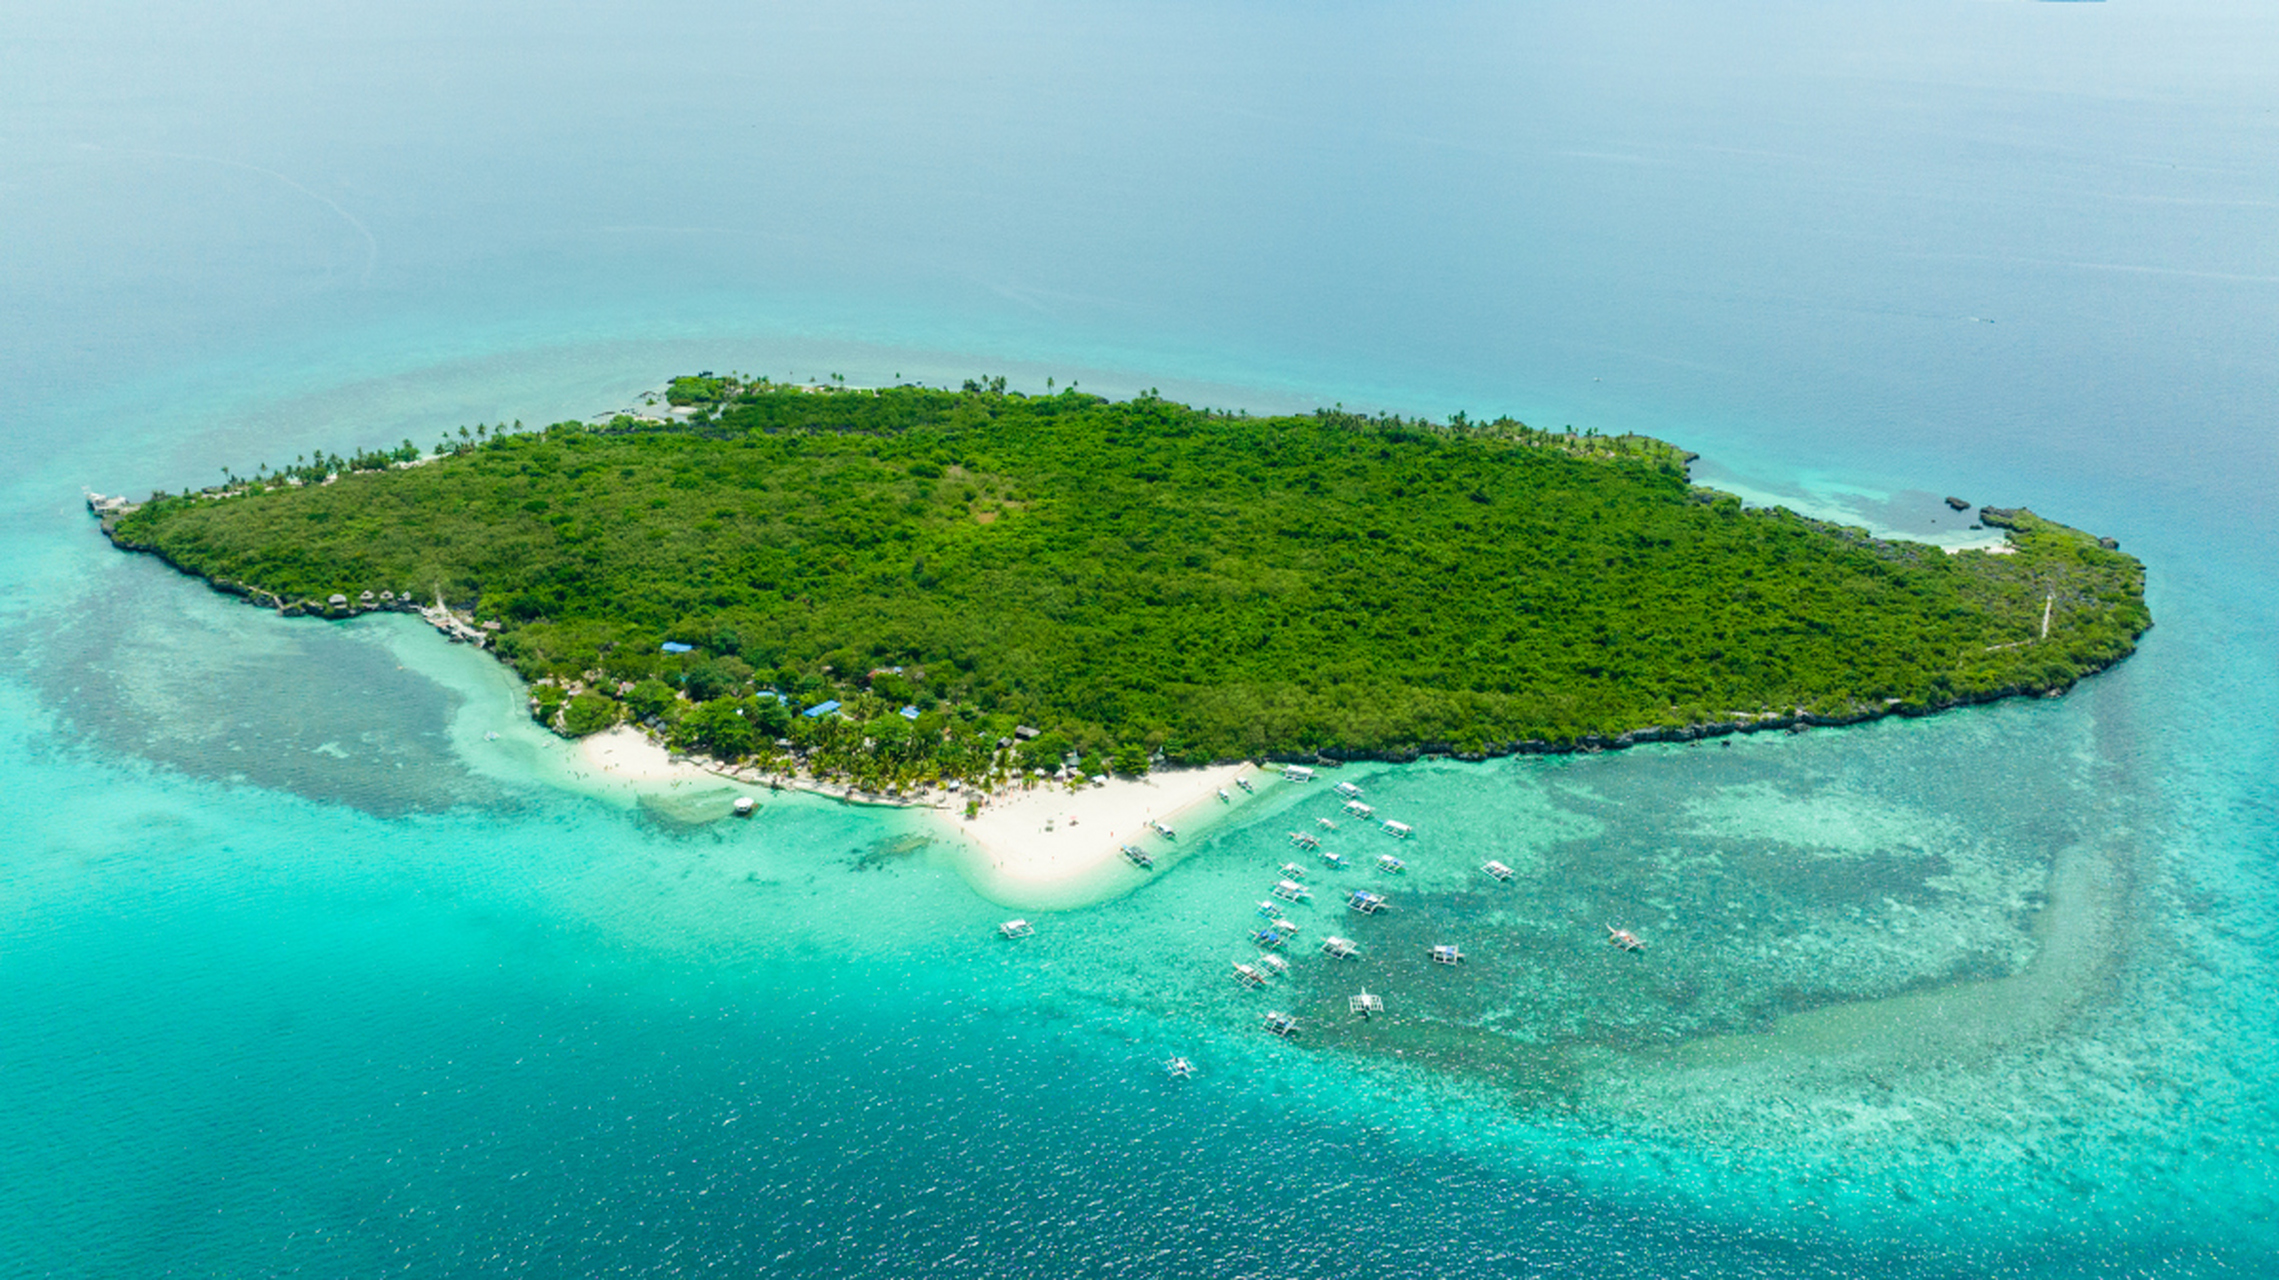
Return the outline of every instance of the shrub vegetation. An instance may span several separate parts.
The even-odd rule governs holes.
[[[2029,512],[1987,513],[2011,525],[2016,554],[1945,554],[1692,487],[1682,451],[1654,439],[1536,431],[1510,420],[1437,422],[1331,411],[1269,418],[1200,410],[1154,397],[1023,396],[993,379],[961,391],[798,389],[708,376],[673,382],[679,420],[633,419],[466,436],[421,463],[374,453],[375,465],[155,498],[117,520],[112,536],[204,577],[290,601],[395,589],[499,624],[495,650],[536,686],[536,712],[572,734],[635,719],[726,757],[766,752],[782,738],[878,776],[986,773],[1015,723],[1044,730],[1025,752],[1034,763],[1078,753],[1114,767],[1272,754],[1490,750],[1526,739],[1564,746],[1633,731],[1807,711],[1835,718],[2061,688],[2127,654],[2149,622],[2138,561]],[[824,720],[794,714],[827,698],[846,705]]]

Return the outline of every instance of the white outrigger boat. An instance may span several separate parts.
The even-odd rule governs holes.
[[[1290,902],[1299,902],[1310,898],[1310,891],[1296,881],[1289,879],[1284,879],[1276,882],[1270,891],[1274,897]]]
[[[1514,869],[1499,861],[1492,860],[1482,864],[1480,870],[1500,882],[1508,882],[1515,874]]]
[[[1359,800],[1363,793],[1362,789],[1350,782],[1339,781],[1333,788],[1336,793],[1349,799]]]
[[[1163,1065],[1168,1076],[1175,1079],[1192,1079],[1196,1073],[1194,1065],[1187,1057],[1176,1056],[1167,1060]]]
[[[1287,833],[1288,837],[1293,844],[1303,848],[1316,849],[1320,848],[1320,839],[1307,832],[1294,830]]]

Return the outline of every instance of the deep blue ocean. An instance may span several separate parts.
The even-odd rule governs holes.
[[[2279,184],[2279,11],[2254,3],[1536,4],[212,4],[26,1],[0,19],[0,1239],[0,1276],[2267,1276],[2279,1269]],[[497,667],[396,618],[337,625],[265,615],[104,543],[81,503],[483,422],[590,416],[701,368],[869,384],[993,375],[1265,411],[1332,405],[1658,434],[1700,453],[1699,480],[1909,537],[1962,536],[1942,496],[2035,508],[2142,557],[2157,625],[2131,660],[2060,698],[1845,730],[1567,759],[1356,767],[1345,774],[1416,823],[1409,911],[1381,924],[1365,979],[1394,1016],[1274,1041],[1224,971],[1291,824],[1335,811],[1327,792],[1282,787],[1133,892],[1038,919],[1027,946],[909,818],[786,798],[745,824],[568,788]],[[1342,1012],[1348,974],[1302,964],[1275,998]],[[1603,919],[1636,921],[1656,943],[1636,965],[1600,944]],[[1476,955],[1459,975],[1400,959],[1447,935]],[[1484,855],[1518,869],[1500,890],[1472,871]]]

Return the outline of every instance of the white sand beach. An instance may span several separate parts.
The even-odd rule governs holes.
[[[631,727],[621,725],[581,740],[579,744],[579,763],[596,774],[631,783],[681,782],[702,781],[718,783],[723,780],[690,762],[673,760],[668,750]]]
[[[975,888],[993,900],[1011,906],[1037,908],[1069,906],[1097,900],[1126,880],[1135,884],[1147,874],[1126,860],[1120,850],[1125,843],[1139,846],[1156,858],[1159,871],[1213,824],[1255,798],[1236,785],[1237,777],[1272,778],[1249,763],[1156,772],[1138,780],[1119,778],[1073,790],[1045,781],[1029,789],[995,797],[971,820],[959,810],[940,811],[935,821],[963,845],[961,869]],[[1171,827],[1179,838],[1169,841],[1148,827],[1151,818]]]

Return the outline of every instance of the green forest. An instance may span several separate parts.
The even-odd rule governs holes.
[[[1245,757],[1500,750],[1525,741],[1569,748],[1633,731],[1793,713],[1843,718],[2061,688],[2127,655],[2150,622],[2137,560],[2024,510],[1984,514],[2010,526],[2016,554],[1947,554],[1692,487],[1681,449],[1644,437],[1538,431],[1508,419],[1430,421],[1334,411],[1263,417],[1190,408],[1150,394],[1119,403],[1073,390],[1027,396],[990,379],[963,388],[811,389],[705,375],[671,383],[672,416],[459,433],[426,458],[407,447],[268,469],[201,493],[155,496],[111,522],[114,540],[265,603],[321,613],[332,594],[401,593],[495,626],[495,651],[533,685],[535,714],[572,735],[632,719],[723,758],[770,754],[782,740],[877,777],[979,776],[1017,725],[1029,764],[1076,754],[1092,769]]]

